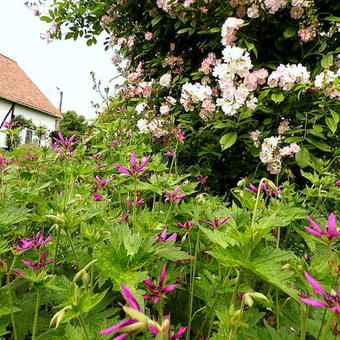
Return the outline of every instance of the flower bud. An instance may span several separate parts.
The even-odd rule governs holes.
[[[250,307],[252,307],[254,303],[254,302],[252,298],[252,294],[250,293],[245,293],[243,297],[243,300],[244,304]]]

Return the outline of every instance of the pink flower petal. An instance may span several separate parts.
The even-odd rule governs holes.
[[[333,213],[331,213],[328,218],[328,231],[336,231],[336,215]]]
[[[322,234],[309,227],[305,226],[305,229],[310,233],[319,237],[322,237]]]
[[[132,292],[127,286],[123,285],[121,287],[121,292],[124,298],[130,307],[138,311],[141,311],[141,309],[137,300]]]
[[[109,334],[114,332],[127,326],[133,325],[134,324],[138,322],[135,320],[130,319],[122,322],[107,329],[101,330],[100,333],[103,334]]]
[[[323,296],[326,295],[326,291],[324,289],[319,283],[316,279],[313,278],[310,274],[305,271],[304,270],[304,274],[306,278],[309,282],[310,284],[313,288],[315,293]]]
[[[301,301],[308,304],[313,306],[320,307],[324,308],[328,306],[322,302],[318,300],[306,298],[301,298],[300,301]]]
[[[162,291],[165,292],[169,292],[180,286],[179,284],[173,284],[168,286]]]
[[[309,222],[315,230],[321,233],[321,229],[316,222],[309,217],[307,218]]]

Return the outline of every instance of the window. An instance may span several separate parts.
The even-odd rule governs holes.
[[[32,143],[33,131],[28,129],[26,131],[25,144],[30,143]]]

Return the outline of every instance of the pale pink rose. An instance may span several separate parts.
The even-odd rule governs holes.
[[[153,33],[151,32],[146,32],[145,35],[145,40],[150,41],[153,37]]]

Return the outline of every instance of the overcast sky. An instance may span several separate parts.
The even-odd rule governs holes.
[[[114,67],[111,62],[112,51],[105,51],[102,43],[89,47],[84,40],[75,41],[71,40],[55,41],[49,44],[40,39],[40,33],[46,31],[49,25],[40,21],[24,4],[25,0],[0,0],[0,53],[14,59],[33,81],[52,102],[57,108],[59,104],[59,95],[56,86],[64,91],[63,111],[74,110],[88,118],[95,118],[95,113],[90,101],[101,102],[100,98],[92,88],[91,71],[95,71],[97,79],[102,79],[103,85],[109,84],[110,79],[117,75]]]

